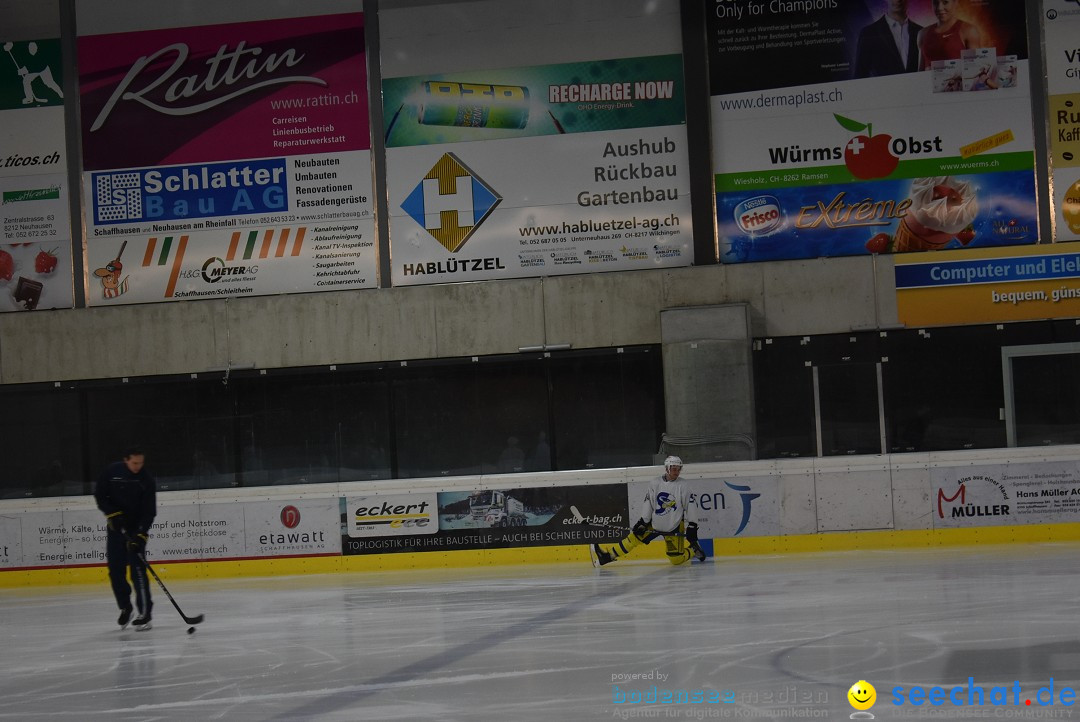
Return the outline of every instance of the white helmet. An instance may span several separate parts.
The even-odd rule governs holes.
[[[667,457],[664,462],[665,471],[669,470],[673,467],[682,467],[683,465],[682,459],[680,457],[672,455]]]

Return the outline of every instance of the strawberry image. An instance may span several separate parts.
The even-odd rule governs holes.
[[[56,268],[58,260],[55,254],[55,249],[48,251],[42,250],[35,256],[35,272],[42,274],[50,273]]]
[[[975,231],[970,223],[968,226],[955,234],[955,238],[963,245],[968,245],[975,237]]]
[[[882,232],[875,235],[865,244],[867,251],[873,254],[880,254],[889,252],[892,239],[887,233]]]
[[[0,249],[0,280],[10,281],[14,273],[14,261],[10,253]]]

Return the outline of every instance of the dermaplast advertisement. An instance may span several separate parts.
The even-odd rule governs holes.
[[[0,264],[0,312],[73,307],[73,280],[64,122],[64,103],[60,40],[56,38],[21,40],[0,36],[3,49],[0,61]],[[0,34],[14,29],[0,29]]]
[[[677,3],[599,0],[544,4],[544,22],[523,24],[508,11],[537,13],[540,7],[516,1],[508,3],[482,2],[471,5],[469,18],[483,16],[493,43],[474,37],[468,50],[459,52],[458,38],[476,32],[469,19],[442,6],[394,9],[381,13],[384,111],[393,283],[399,285],[684,266],[693,262],[682,62]]]
[[[137,11],[128,28],[103,27],[101,16],[89,13],[91,27],[80,26],[78,39],[87,237],[87,300],[95,305],[375,287],[376,270],[363,14],[351,13],[142,29]]]
[[[716,207],[722,262],[735,262],[1034,244],[1038,240],[1034,171],[1034,145],[1023,3],[995,0],[932,4],[927,0],[893,3],[756,3],[751,0],[716,0],[711,17],[710,66]]]

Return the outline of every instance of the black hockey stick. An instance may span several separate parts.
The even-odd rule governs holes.
[[[146,560],[144,554],[140,552],[136,555],[144,567],[148,570],[174,607],[187,624],[193,625],[201,623],[204,618],[203,613],[193,617],[186,616],[160,578]]]
[[[582,515],[575,505],[571,505],[570,510],[576,523],[627,533],[633,532],[633,529],[623,526],[605,524],[591,521]],[[650,532],[659,536],[669,536],[682,537],[686,535],[679,532],[660,532],[652,529]]]
[[[570,510],[575,522],[579,524],[585,524],[590,526],[608,529],[625,533],[629,533],[631,528],[603,523],[593,522],[582,515],[576,506],[571,505]]]

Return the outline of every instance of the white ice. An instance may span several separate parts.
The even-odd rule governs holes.
[[[206,613],[194,635],[155,586],[154,629],[119,631],[108,585],[0,591],[0,720],[428,720],[755,719],[849,719],[848,687],[864,678],[877,688],[876,718],[1066,718],[1072,707],[1038,707],[1035,696],[1041,687],[1080,688],[1080,650],[1072,616],[1080,580],[1076,559],[1079,543],[737,557],[675,568],[662,561],[621,561],[598,570],[582,564],[170,582],[168,564],[160,572],[186,614]],[[969,677],[988,694],[996,684],[1011,689],[1008,707],[894,706],[892,688],[967,686]],[[615,704],[618,690],[730,690],[731,703],[658,705]],[[1013,683],[1019,683],[1021,705],[1012,705]]]

